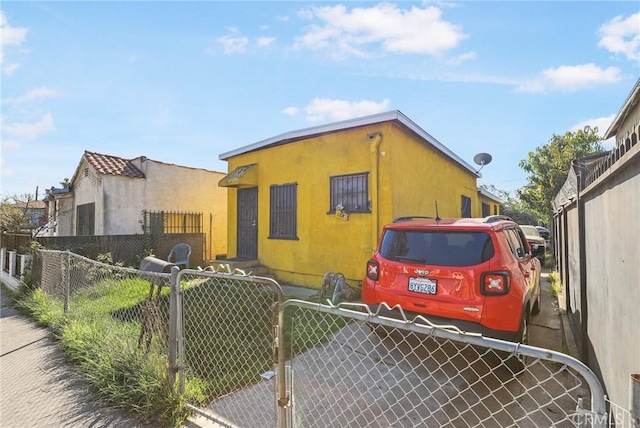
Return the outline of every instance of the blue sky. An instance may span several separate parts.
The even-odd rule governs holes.
[[[603,136],[640,75],[640,3],[636,1],[504,1],[414,2],[206,1],[192,2],[142,1],[114,2],[4,1],[0,4],[2,32],[1,56],[1,196],[41,193],[73,174],[85,150],[130,158],[141,156],[164,162],[225,172],[228,165],[218,155],[290,131],[384,111],[399,110],[471,165],[476,152],[489,152],[494,162],[484,167],[479,184],[490,184],[510,192],[526,184],[526,175],[517,164],[554,135],[596,125]]]

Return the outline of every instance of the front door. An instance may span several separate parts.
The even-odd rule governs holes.
[[[245,258],[254,260],[257,259],[258,242],[257,238],[258,234],[258,215],[257,205],[258,199],[258,187],[238,189],[237,224],[238,231],[237,240],[237,256],[241,258]]]

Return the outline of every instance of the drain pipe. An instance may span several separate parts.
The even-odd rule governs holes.
[[[372,175],[371,180],[372,187],[371,192],[371,206],[370,208],[372,216],[372,239],[371,252],[376,248],[380,230],[379,209],[379,155],[378,150],[382,140],[382,133],[379,131],[373,133],[367,134],[367,138],[370,142],[371,172]]]

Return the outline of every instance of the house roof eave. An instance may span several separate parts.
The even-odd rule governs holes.
[[[606,140],[612,137],[616,136],[618,130],[633,108],[640,104],[640,77],[636,82],[634,87],[625,101],[622,107],[614,119],[604,135],[603,139]]]
[[[474,168],[398,110],[376,114],[332,123],[298,130],[289,132],[223,153],[218,156],[220,160],[227,160],[232,157],[269,147],[273,147],[322,134],[341,131],[348,129],[391,121],[397,121],[406,127],[424,141],[474,175],[479,178],[483,176]]]

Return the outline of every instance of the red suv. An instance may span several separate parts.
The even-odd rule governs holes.
[[[377,306],[384,301],[391,307],[399,304],[410,319],[418,314],[438,325],[454,325],[464,331],[478,333],[491,337],[524,343],[528,341],[528,324],[531,315],[540,311],[540,261],[534,256],[521,228],[506,216],[491,216],[486,218],[432,219],[422,217],[405,217],[397,219],[383,228],[376,251],[368,262],[362,290],[362,301],[384,316],[398,317],[399,311],[387,311]]]

